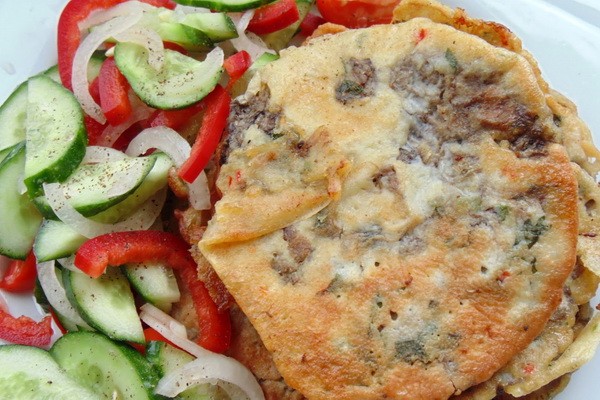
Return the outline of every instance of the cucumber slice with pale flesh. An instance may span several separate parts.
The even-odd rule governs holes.
[[[88,238],[80,234],[61,221],[51,220],[44,220],[41,225],[34,241],[33,248],[37,261],[41,262],[58,259],[72,255]]]
[[[184,365],[196,359],[193,356],[166,343],[161,341],[150,341],[146,350],[146,356],[149,361],[155,365],[163,376],[168,374],[180,368]],[[218,386],[208,383],[206,384],[198,385],[184,391],[178,395],[178,398],[188,400],[224,400],[229,398]]]
[[[87,139],[82,110],[74,95],[68,90],[48,77],[41,75],[28,79],[28,92],[27,115],[25,123],[26,133],[26,140],[25,183],[32,198],[39,196],[42,192],[41,183],[62,181],[66,179],[80,163],[84,156]]]
[[[0,398],[14,400],[50,399],[55,400],[99,400],[103,398],[78,383],[67,374],[52,357],[49,353],[44,350],[34,347],[19,345],[5,345],[0,347]]]
[[[136,190],[122,201],[102,212],[97,214],[92,217],[95,221],[106,223],[114,223],[130,215],[134,212],[151,197],[167,185],[169,171],[173,164],[172,160],[164,153],[158,152],[151,156],[156,157],[156,161],[152,169],[145,178]]]
[[[143,344],[145,341],[142,326],[128,281],[119,268],[110,267],[100,278],[92,278],[82,273],[67,270],[63,270],[63,280],[67,296],[82,317],[89,325],[113,339]]]
[[[147,104],[153,107],[161,109],[176,109],[183,108],[197,102],[210,93],[217,84],[223,71],[222,64],[222,58],[208,55],[206,60],[201,62],[175,51],[165,49],[164,64],[160,71],[156,71],[148,62],[148,52],[144,47],[132,43],[120,42],[115,47],[114,59],[119,69],[127,79],[135,93]]]
[[[25,143],[21,142],[13,147],[0,163],[0,228],[0,254],[16,259],[25,259],[32,247],[36,233],[42,221],[41,215],[33,205],[26,194],[22,194],[21,183],[25,162]]]
[[[27,105],[27,81],[20,84],[0,107],[0,149],[5,149],[11,147],[20,142],[25,140],[25,124]]]
[[[81,165],[75,169],[71,176],[65,181],[60,186],[69,202],[78,212],[85,216],[95,215],[122,201],[134,192],[142,183],[154,166],[156,159],[155,155],[147,157],[128,157],[120,160]],[[34,200],[36,205],[46,218],[56,218],[45,197],[42,196]]]
[[[180,23],[197,29],[203,32],[214,42],[218,42],[238,37],[238,34],[234,23],[228,15],[224,13],[194,13],[190,14],[186,14]]]
[[[153,390],[159,379],[158,373],[152,364],[130,347],[110,340],[100,333],[86,332],[85,331],[69,333],[58,339],[50,350],[50,352],[59,365],[79,384],[92,390],[100,395],[104,399],[120,399],[143,400],[154,399]]]
[[[171,268],[163,266],[159,263],[133,263],[123,266],[123,270],[129,281],[137,293],[138,293],[146,300],[165,312],[169,312],[171,308],[172,303],[179,301],[180,297],[180,293],[175,276]]]
[[[208,8],[214,11],[243,11],[254,8],[257,8],[263,5],[273,2],[275,0],[176,0],[175,2],[182,5],[186,5],[195,7]]]

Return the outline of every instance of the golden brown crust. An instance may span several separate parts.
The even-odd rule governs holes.
[[[565,150],[558,143],[558,131],[535,72],[525,58],[448,27],[420,18],[405,23],[314,38],[306,47],[284,52],[281,59],[265,68],[251,84],[248,95],[265,103],[259,110],[241,103],[234,114],[228,159],[218,180],[223,196],[200,247],[261,336],[287,383],[312,399],[445,398],[489,378],[540,333],[561,298],[563,284],[574,263],[577,226],[577,184]],[[300,194],[320,193],[324,201],[317,208]],[[234,183],[236,175],[244,178],[243,184]],[[260,122],[247,123],[248,114]],[[240,213],[229,212],[233,204]],[[387,49],[375,48],[386,42]]]

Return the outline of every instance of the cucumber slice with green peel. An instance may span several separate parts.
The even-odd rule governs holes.
[[[312,7],[314,2],[313,0],[296,0],[296,4],[299,12],[299,19],[294,23],[278,31],[261,36],[265,44],[270,48],[278,52],[287,47],[292,39],[298,31],[301,23],[304,19]]]
[[[63,280],[68,299],[75,307],[81,316],[89,325],[113,339],[143,344],[145,340],[141,322],[136,309],[133,296],[127,279],[119,268],[107,268],[107,272],[98,278],[92,278],[82,273],[67,270],[63,270]]]
[[[74,95],[68,90],[48,77],[41,75],[30,78],[28,82],[28,92],[27,115],[25,123],[26,133],[26,142],[25,183],[29,191],[29,196],[33,198],[42,194],[42,183],[62,181],[66,179],[80,163],[84,156],[87,139],[82,110]]]
[[[214,11],[222,11],[226,12],[235,11],[243,11],[254,8],[273,2],[275,0],[175,0],[176,3],[183,5],[191,6],[195,7],[208,8]]]
[[[167,185],[169,171],[173,164],[172,160],[164,153],[159,152],[151,155],[157,159],[154,166],[136,190],[122,201],[108,209],[102,212],[97,214],[92,217],[95,221],[106,223],[114,223],[130,215],[134,212],[151,197]]]
[[[20,84],[0,107],[0,150],[11,147],[20,142],[25,140],[25,123],[27,107],[27,81]]]
[[[50,353],[58,363],[75,382],[98,393],[102,399],[119,399],[148,400],[157,398],[152,392],[160,378],[154,366],[136,351],[130,347],[110,340],[105,336],[99,333],[81,331],[67,334],[57,340],[50,350]]]
[[[5,345],[0,347],[0,395],[1,399],[22,400],[42,399],[63,400],[101,400],[100,396],[78,383],[67,374],[52,357],[49,353],[44,350],[34,347],[19,345]]]
[[[143,47],[136,44],[123,42],[116,45],[114,55],[115,61],[119,69],[127,79],[135,93],[147,104],[153,107],[161,109],[179,109],[190,105],[200,100],[213,90],[220,78],[223,71],[223,51],[217,47],[201,62],[172,50],[165,50],[164,64],[161,70],[157,72],[148,62],[148,51]]]
[[[12,149],[12,147],[7,148],[2,150],[0,150],[0,162],[9,154]]]
[[[60,74],[59,73],[58,67],[59,66],[55,65],[42,72],[42,74],[50,78],[54,81],[60,84],[61,84]]]
[[[78,248],[88,239],[75,231],[67,225],[60,221],[52,220],[44,220],[41,225],[35,238],[33,249],[35,255],[38,262],[53,260],[69,256],[75,253]]]
[[[80,165],[60,186],[69,202],[78,212],[87,217],[97,214],[122,201],[134,192],[142,183],[154,166],[157,158],[153,156],[146,157],[128,157],[120,160],[91,164]],[[34,202],[42,214],[47,218],[56,218],[45,197],[40,195]]]
[[[99,74],[101,66],[106,57],[104,56],[102,52],[97,52],[92,55],[88,64],[88,71],[87,75],[90,82],[94,80]],[[42,72],[42,74],[49,77],[57,83],[62,84],[57,64]]]
[[[16,259],[25,259],[32,247],[36,233],[42,221],[41,215],[33,205],[26,194],[21,194],[21,181],[25,164],[25,143],[22,142],[12,147],[0,164],[0,228],[0,254]]]
[[[180,293],[176,279],[172,269],[158,263],[136,263],[134,264],[127,264],[123,266],[123,270],[129,281],[135,290],[146,300],[165,312],[169,312],[173,303],[180,300]]]
[[[186,14],[180,23],[197,29],[203,32],[214,42],[218,42],[239,37],[234,23],[228,15],[224,13],[193,13],[191,14]]]
[[[155,365],[163,376],[168,374],[180,368],[184,365],[196,359],[189,354],[166,343],[161,341],[152,341],[147,345],[146,352],[146,356],[149,361]],[[184,391],[178,395],[178,398],[188,400],[224,400],[228,398],[227,396],[218,386],[210,384],[198,385]]]
[[[188,50],[207,50],[213,47],[213,41],[209,38],[207,34],[193,27],[179,23],[175,21],[166,20],[167,11],[161,13],[160,19],[158,15],[154,18],[147,18],[142,22],[144,26],[156,31],[163,41],[175,43],[180,45]]]

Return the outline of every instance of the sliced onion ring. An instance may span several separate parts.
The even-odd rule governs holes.
[[[91,329],[87,323],[83,320],[79,314],[67,299],[66,293],[64,288],[56,275],[55,264],[53,260],[37,264],[37,273],[40,284],[49,303],[57,312],[77,325]]]
[[[109,147],[99,146],[88,146],[86,149],[86,153],[81,163],[84,164],[92,164],[104,162],[109,162],[121,160],[127,157],[126,154],[118,150]]]
[[[99,26],[90,33],[81,43],[75,54],[73,62],[72,81],[73,92],[80,103],[84,111],[95,120],[103,124],[106,120],[99,105],[95,101],[92,97],[89,91],[89,85],[87,77],[87,69],[89,61],[96,50],[107,40],[115,35],[125,31],[137,23],[142,17],[141,13],[128,15],[115,18]]]
[[[170,316],[150,304],[146,304],[141,307],[140,317],[143,321],[173,343],[198,358],[162,378],[155,389],[155,393],[169,397],[174,397],[191,386],[207,383],[218,384],[229,394],[232,399],[239,399],[248,398],[252,400],[264,400],[264,395],[261,388],[253,374],[244,366],[236,360],[230,357],[208,351],[175,331],[172,327],[181,324]]]
[[[146,129],[136,136],[130,143],[125,153],[132,156],[143,154],[148,150],[154,148],[161,150],[169,156],[173,161],[176,167],[180,168],[183,163],[190,157],[191,148],[188,142],[184,139],[173,129],[166,127],[154,127]],[[188,185],[189,191],[189,199],[190,203],[194,209],[201,210],[210,209],[211,205],[210,198],[210,191],[208,187],[208,180],[203,170],[195,181]]]
[[[57,183],[44,183],[43,186],[46,197],[50,206],[60,220],[77,232],[85,237],[90,238],[109,233],[122,231],[147,230],[154,222],[160,213],[166,197],[166,190],[161,190],[155,195],[148,200],[134,213],[124,220],[113,224],[102,223],[86,218],[74,209],[68,202],[59,184]]]
[[[156,127],[148,128],[139,133],[130,143],[125,153],[130,156],[137,156],[145,153],[150,149],[155,148],[161,150],[170,157],[177,168],[178,168],[189,158],[191,150],[189,143],[174,130],[167,127]]]
[[[155,110],[149,107],[140,100],[130,91],[129,96],[133,111],[127,120],[118,125],[112,126],[107,126],[102,133],[98,140],[98,145],[109,147],[114,145],[114,144],[124,132],[137,122],[142,121],[150,117],[150,116]]]
[[[79,23],[78,26],[81,31],[84,31],[108,21],[114,18],[139,13],[155,10],[157,8],[149,4],[136,1],[127,1],[105,9],[97,10],[93,12],[84,20]]]
[[[251,32],[247,33],[245,32],[248,26],[248,25],[254,14],[254,10],[248,10],[240,17],[232,16],[232,19],[237,19],[236,28],[238,34],[238,38],[231,39],[231,43],[237,51],[246,50],[250,55],[252,60],[255,60],[266,52],[275,54],[275,51],[267,47],[260,37]]]

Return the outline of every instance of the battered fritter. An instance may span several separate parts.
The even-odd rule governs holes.
[[[547,89],[526,53],[505,50],[448,26],[417,18],[402,24],[350,31],[314,39],[306,47],[285,52],[279,61],[266,67],[251,83],[247,94],[233,105],[227,150],[218,185],[224,196],[199,246],[262,338],[285,382],[311,399],[447,398],[487,379],[529,345],[561,303],[564,284],[575,263],[579,211],[576,175],[564,146],[565,134],[557,108],[548,101]],[[508,41],[506,47],[521,45]]]

